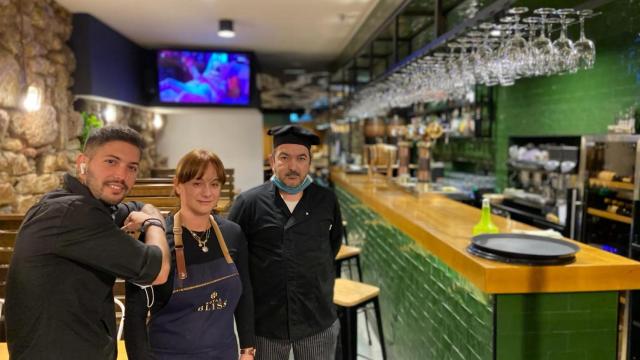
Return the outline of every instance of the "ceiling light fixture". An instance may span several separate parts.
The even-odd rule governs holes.
[[[219,25],[218,36],[225,38],[231,38],[235,37],[235,34],[233,26],[233,21],[228,19],[223,19],[219,21]]]

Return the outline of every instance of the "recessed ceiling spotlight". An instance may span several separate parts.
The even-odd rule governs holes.
[[[219,25],[218,36],[225,38],[231,38],[235,37],[235,34],[233,26],[233,21],[228,19],[222,19],[219,21]]]

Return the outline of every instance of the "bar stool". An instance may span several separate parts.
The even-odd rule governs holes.
[[[359,256],[362,250],[358,247],[346,245],[342,244],[340,248],[338,253],[335,258],[336,270],[336,277],[341,277],[341,272],[342,266],[346,261],[348,266],[349,274],[349,278],[353,280],[353,276],[351,260],[355,260],[358,274],[358,280],[362,282],[362,274]]]
[[[346,260],[349,273],[349,279],[353,280],[352,264],[351,260],[355,259],[357,268],[358,276],[358,280],[362,282],[362,272],[360,264],[360,260],[359,256],[362,250],[358,247],[345,245],[341,245],[341,246],[335,260],[336,264],[336,277],[340,279],[342,272],[342,266]],[[363,306],[360,310],[364,312],[365,320],[368,324],[368,315],[367,308]],[[371,345],[371,339],[369,327],[366,327],[367,333],[367,337],[369,345]]]
[[[344,315],[340,318],[341,324],[341,337],[343,360],[356,360],[357,356],[357,311],[368,304],[373,303],[375,311],[378,333],[383,359],[386,360],[386,352],[378,296],[380,291],[378,287],[363,283],[345,279],[337,278],[335,282],[334,291],[334,304],[338,306]]]

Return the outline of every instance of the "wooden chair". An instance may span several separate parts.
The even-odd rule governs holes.
[[[140,184],[136,183],[128,194],[127,196],[132,197],[155,196],[163,196],[168,197],[173,196],[173,183],[146,183]]]
[[[9,266],[15,243],[15,239],[18,231],[12,231],[0,230],[0,300],[3,305],[6,292],[6,283]],[[6,341],[6,335],[4,331],[4,314],[0,310],[0,341]]]
[[[13,247],[15,243],[15,240],[17,235],[17,231],[15,230],[0,230],[0,247]]]
[[[357,313],[359,308],[365,307],[368,303],[373,303],[375,311],[379,339],[383,358],[386,360],[386,351],[384,339],[380,309],[378,298],[380,290],[378,287],[363,283],[345,279],[337,278],[334,287],[334,304],[338,306],[342,314],[340,318],[341,323],[342,357],[345,360],[357,360]]]
[[[0,214],[0,230],[18,230],[23,220],[24,214],[19,214]]]
[[[6,280],[8,271],[17,233],[16,231],[12,231],[0,230],[0,298],[5,298]]]
[[[146,204],[150,204],[162,211],[174,212],[178,209],[180,205],[180,201],[178,197],[172,196],[127,196],[124,201],[136,201],[141,202]]]
[[[173,193],[173,182],[172,178],[142,178],[137,180],[135,184],[124,201],[138,201],[154,205],[162,211],[169,212],[175,212],[179,208],[180,202],[178,198]],[[221,213],[227,213],[235,196],[234,187],[234,174],[235,172],[233,168],[227,168],[225,172],[227,179],[221,190],[220,198],[216,212]]]
[[[152,177],[148,178],[140,178],[136,179],[136,181],[135,185],[152,184],[173,184],[173,179],[171,178],[159,178]]]
[[[152,177],[163,178],[171,178],[175,176],[175,169],[171,168],[153,168],[152,167],[151,172]]]

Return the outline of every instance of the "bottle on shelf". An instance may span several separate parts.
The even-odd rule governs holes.
[[[482,202],[482,209],[481,218],[479,222],[473,227],[472,234],[474,236],[482,234],[490,234],[499,233],[498,227],[492,223],[491,218],[491,213],[490,200],[485,198]]]

